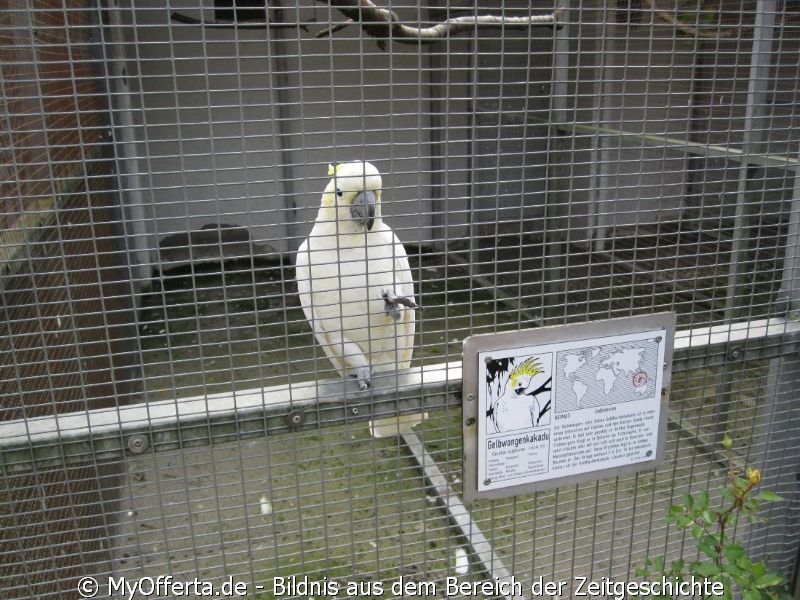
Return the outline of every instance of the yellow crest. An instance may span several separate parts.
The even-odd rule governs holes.
[[[537,357],[530,357],[514,368],[510,376],[511,383],[512,387],[516,387],[518,378],[523,375],[527,375],[534,376],[543,372],[543,370]]]
[[[328,170],[327,172],[329,176],[333,176],[338,173],[339,169],[341,168],[341,164],[329,164],[328,166]]]

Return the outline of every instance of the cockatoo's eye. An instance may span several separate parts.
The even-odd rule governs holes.
[[[336,193],[338,197],[342,197],[343,195],[342,189],[336,188]]]

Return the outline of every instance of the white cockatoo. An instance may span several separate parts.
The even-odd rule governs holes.
[[[390,227],[383,221],[381,211],[382,179],[377,169],[368,162],[348,162],[329,167],[331,178],[322,195],[321,205],[310,235],[299,248],[296,260],[296,277],[301,305],[317,339],[335,368],[344,376],[355,376],[362,391],[370,388],[372,373],[408,368],[412,357],[415,329],[415,308],[413,282],[406,251]]]

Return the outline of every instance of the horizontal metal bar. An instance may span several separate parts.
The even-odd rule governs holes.
[[[461,406],[462,366],[460,362],[429,365],[393,373],[375,374],[372,388],[366,392],[358,391],[355,381],[333,380],[302,382],[280,386],[182,399],[161,401],[0,422],[0,471],[4,474],[121,458],[126,452],[158,451],[211,444],[285,432],[299,426],[327,426]],[[797,350],[800,322],[775,318],[679,331],[676,335],[673,365],[676,370],[722,365],[732,360],[751,360],[777,357]]]
[[[302,382],[279,386],[181,399],[160,401],[0,422],[0,474],[115,459],[128,452],[159,451],[218,443],[285,432],[298,427],[328,426],[433,410],[460,405],[461,362],[437,364],[395,373],[377,373],[372,376],[372,389],[361,393],[355,380],[330,380]]]
[[[675,333],[673,369],[679,371],[695,368],[705,368],[721,366],[732,361],[749,361],[776,358],[797,351],[800,331],[800,322],[780,317],[681,330]]]
[[[558,130],[573,133],[584,133],[592,135],[605,135],[611,137],[617,137],[625,141],[634,143],[638,145],[646,143],[649,148],[684,151],[692,155],[714,158],[724,158],[742,162],[747,164],[796,170],[800,167],[800,160],[782,155],[770,155],[746,152],[739,149],[727,146],[694,142],[679,138],[658,135],[633,133],[606,127],[568,123],[552,123],[551,126]],[[530,121],[545,124],[546,120],[533,119]]]

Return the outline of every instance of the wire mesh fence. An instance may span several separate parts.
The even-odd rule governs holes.
[[[581,581],[631,581],[647,557],[697,559],[690,535],[668,528],[663,516],[687,491],[718,490],[728,473],[719,442],[725,433],[735,439],[737,464],[760,466],[766,485],[784,498],[763,512],[769,521],[738,528],[749,548],[793,582],[798,555],[797,247],[800,206],[797,120],[800,38],[797,2],[767,0],[707,3],[655,0],[607,2],[416,2],[255,2],[10,1],[0,23],[4,98],[0,232],[0,469],[0,596],[5,597],[183,597],[191,592],[260,597],[579,597]],[[462,342],[467,336],[647,314],[674,310],[678,321],[664,464],[658,469],[463,506],[462,385]],[[325,253],[314,241],[347,234],[358,219],[373,234]],[[395,294],[362,302],[347,294],[358,286]],[[370,255],[375,266],[355,285],[329,282],[355,276]],[[521,589],[479,587],[512,577]],[[364,160],[373,164],[381,179],[370,188]],[[336,326],[355,338],[358,351],[336,336]],[[532,588],[536,583],[564,584],[554,594]],[[353,176],[339,169],[355,160],[361,167]]]

